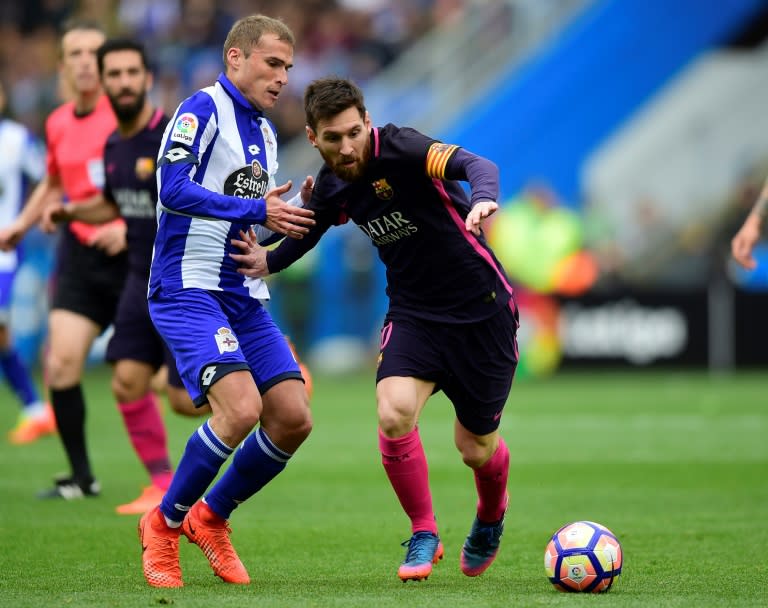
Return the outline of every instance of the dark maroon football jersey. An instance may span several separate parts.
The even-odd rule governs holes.
[[[157,158],[161,140],[169,118],[158,109],[154,113],[147,126],[131,138],[123,138],[117,131],[111,134],[106,143],[104,154],[105,174],[105,183],[104,194],[107,199],[117,204],[127,226],[127,236],[130,270],[148,277],[157,225],[156,217],[157,183],[155,172]]]
[[[412,129],[389,124],[371,131],[371,157],[365,176],[351,183],[338,179],[325,164],[318,174],[309,207],[315,211],[316,224],[303,239],[284,239],[278,248],[268,253],[268,264],[271,271],[276,272],[287,266],[313,247],[328,228],[352,220],[372,242],[386,268],[389,318],[396,319],[400,315],[448,323],[472,322],[488,318],[509,302],[513,291],[502,267],[482,235],[476,236],[466,230],[464,221],[470,209],[470,202],[459,181],[430,177],[427,165],[437,157],[444,173],[458,147],[445,145]],[[497,185],[497,178],[486,181]]]

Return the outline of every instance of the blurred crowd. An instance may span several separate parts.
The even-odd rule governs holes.
[[[212,83],[222,68],[222,44],[231,24],[241,16],[259,12],[282,18],[293,30],[297,38],[295,61],[287,92],[270,116],[276,124],[281,141],[286,141],[303,132],[304,122],[301,98],[305,85],[315,77],[332,73],[352,78],[362,85],[388,64],[415,40],[433,27],[459,19],[471,0],[64,0],[24,0],[24,2],[0,2],[0,78],[9,93],[9,114],[41,135],[45,116],[66,97],[60,89],[57,74],[59,28],[64,21],[73,17],[95,19],[105,26],[109,35],[137,37],[150,49],[155,71],[155,102],[171,113],[180,101],[197,89]]]

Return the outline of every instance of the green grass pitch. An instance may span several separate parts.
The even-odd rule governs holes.
[[[430,465],[434,503],[447,555],[426,582],[402,584],[395,575],[410,528],[386,480],[378,457],[372,371],[343,377],[315,376],[314,432],[280,477],[232,515],[233,541],[254,581],[250,586],[228,586],[212,575],[200,549],[183,541],[180,554],[186,587],[174,591],[149,588],[142,578],[135,517],[116,516],[113,506],[135,498],[146,477],[131,449],[109,391],[109,369],[97,366],[87,372],[88,434],[95,471],[104,488],[101,498],[72,502],[45,502],[33,498],[55,473],[66,470],[62,448],[53,436],[20,448],[0,440],[0,600],[15,608],[50,606],[141,607],[172,605],[179,607],[438,607],[583,606],[723,607],[768,605],[768,374],[755,372],[715,377],[702,372],[564,372],[547,379],[516,381],[501,426],[512,455],[509,489],[512,497],[500,554],[491,569],[476,579],[464,577],[458,567],[459,551],[474,514],[475,496],[472,474],[462,464],[452,442],[453,410],[441,394],[432,398],[419,425]],[[625,554],[624,572],[611,591],[602,596],[564,594],[554,590],[544,575],[543,554],[548,537],[563,523],[585,518],[606,524],[620,539]],[[176,462],[190,433],[201,422],[166,414],[171,450]],[[0,429],[9,429],[19,410],[9,390],[1,387]]]

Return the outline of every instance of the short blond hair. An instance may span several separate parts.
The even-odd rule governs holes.
[[[59,54],[61,58],[63,55],[63,40],[66,35],[74,31],[91,31],[100,33],[106,39],[106,32],[101,23],[95,20],[83,18],[72,18],[65,21],[62,25],[60,31]]]
[[[225,40],[223,50],[223,57],[224,65],[227,66],[227,53],[232,48],[240,48],[247,57],[253,48],[257,46],[263,35],[268,33],[276,35],[279,40],[289,43],[291,46],[295,46],[295,37],[291,29],[281,19],[273,18],[259,14],[241,18],[233,24]]]

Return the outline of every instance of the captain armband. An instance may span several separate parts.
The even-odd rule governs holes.
[[[427,152],[426,163],[426,175],[432,178],[440,179],[444,179],[446,167],[448,162],[451,157],[460,146],[435,142],[429,148]]]

